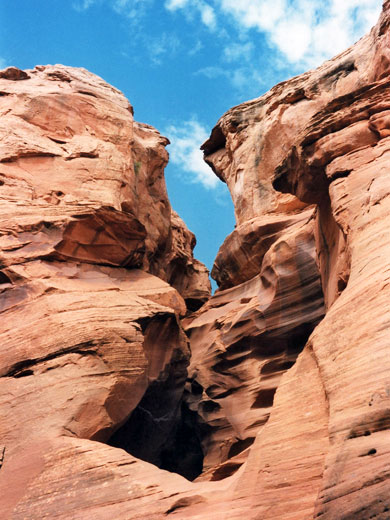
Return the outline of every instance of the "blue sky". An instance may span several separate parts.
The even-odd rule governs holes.
[[[382,0],[67,0],[0,0],[0,67],[14,65],[22,69],[31,68],[38,64],[60,64],[84,67],[97,74],[124,92],[134,107],[136,120],[153,125],[173,142],[168,148],[172,159],[165,172],[171,204],[197,236],[196,256],[211,269],[217,250],[234,226],[233,207],[226,187],[203,162],[199,147],[209,134],[219,117],[232,106],[261,95],[278,82],[317,66],[356,41],[377,21]]]

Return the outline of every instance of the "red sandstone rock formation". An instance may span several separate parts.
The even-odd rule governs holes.
[[[164,170],[168,157],[165,147],[168,141],[150,126],[133,122],[132,108],[121,93],[87,71],[48,65],[25,72],[12,68],[2,72],[0,82],[0,137],[1,291],[0,363],[1,369],[0,440],[2,452],[1,485],[2,516],[54,516],[39,503],[23,505],[23,497],[45,470],[44,462],[53,445],[59,452],[78,438],[106,442],[126,420],[152,386],[165,387],[165,404],[171,410],[166,422],[169,430],[176,421],[189,361],[188,341],[178,320],[186,313],[185,299],[197,309],[211,294],[207,271],[191,254],[196,241],[178,216],[172,212],[165,189]],[[82,499],[74,502],[83,509]]]
[[[219,251],[213,272],[222,289],[190,324],[192,355],[190,370],[203,387],[194,405],[211,429],[204,441],[213,470],[208,475],[211,480],[235,471],[243,462],[231,448],[238,444],[248,454],[228,495],[250,511],[249,518],[295,519],[390,518],[389,454],[384,440],[388,434],[388,369],[386,360],[389,316],[387,287],[389,248],[386,227],[390,184],[386,181],[388,161],[388,50],[390,2],[385,2],[383,13],[376,27],[352,48],[312,72],[279,85],[261,98],[236,107],[223,116],[203,147],[208,162],[229,187],[234,201],[238,226]],[[278,332],[267,321],[267,314],[278,301],[281,306],[278,326],[286,325],[288,338],[294,342],[288,303],[301,314],[300,320],[315,326],[317,317],[304,305],[305,299],[292,300],[298,290],[308,290],[308,280],[315,280],[316,266],[298,260],[298,248],[289,247],[285,261],[301,280],[301,285],[290,284],[279,296],[265,274],[271,270],[276,287],[283,282],[276,257],[270,262],[267,257],[280,240],[284,245],[295,229],[303,231],[297,220],[307,213],[316,245],[310,249],[310,240],[303,241],[306,251],[316,256],[325,302],[326,316],[314,330],[293,368],[280,379],[289,349],[280,352]],[[262,351],[264,340],[253,325],[253,291],[257,264],[263,284],[256,282],[257,312],[263,323],[265,336],[271,335],[268,359]],[[253,407],[259,408],[258,421],[267,405],[273,405],[264,427],[255,423]],[[274,401],[260,389],[277,387]],[[247,448],[254,424],[258,430],[251,448]],[[274,190],[295,196],[310,207],[305,210],[291,195],[281,195]],[[212,399],[212,413],[202,414],[203,407]],[[263,366],[270,366],[263,379]],[[314,303],[313,294],[305,301]],[[233,512],[225,518],[237,518]]]
[[[4,518],[135,519],[297,520],[390,519],[389,388],[389,220],[390,1],[386,1],[378,25],[354,46],[315,70],[281,84],[260,98],[231,109],[220,120],[203,148],[206,160],[229,187],[235,205],[237,228],[223,243],[212,271],[221,289],[199,309],[208,296],[203,267],[191,258],[194,239],[175,214],[171,218],[162,177],[165,156],[163,139],[150,127],[134,124],[123,96],[85,72],[57,67],[25,72],[12,69],[0,73],[1,111],[13,124],[4,125],[0,169],[4,182],[2,257],[3,306],[1,420],[0,493]],[[191,360],[178,316],[186,311],[183,300],[167,281],[179,291],[194,312],[182,321],[191,343]],[[163,202],[155,213],[148,215],[149,205],[140,205],[138,195]],[[155,168],[147,169],[146,156],[152,157]]]

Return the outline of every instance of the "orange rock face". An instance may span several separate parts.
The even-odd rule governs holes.
[[[389,159],[390,148],[389,55],[390,2],[386,0],[378,25],[355,45],[317,69],[279,85],[260,98],[231,109],[220,120],[203,147],[206,161],[229,186],[235,206],[237,227],[220,248],[212,271],[220,289],[210,298],[205,268],[191,257],[195,239],[169,207],[164,186],[165,141],[153,128],[132,122],[132,112],[122,95],[88,72],[52,66],[25,72],[10,68],[0,74],[2,130],[0,173],[2,180],[2,250],[1,407],[0,493],[4,518],[114,519],[272,520],[390,519],[390,456],[388,447],[390,404],[389,328],[390,324]]]
[[[194,237],[171,209],[166,193],[164,171],[168,156],[164,146],[168,143],[153,127],[133,122],[132,108],[121,93],[87,71],[48,65],[25,72],[12,68],[2,72],[0,82],[1,142],[0,146],[1,290],[0,364],[1,378],[0,432],[2,463],[1,476],[2,518],[48,516],[55,514],[38,500],[26,505],[22,499],[29,487],[45,477],[45,462],[53,445],[62,453],[73,439],[106,442],[138,406],[151,387],[168,388],[164,395],[170,412],[166,422],[171,430],[176,421],[189,361],[188,341],[178,319],[187,313],[185,299],[197,309],[210,295],[207,269],[193,258]],[[82,500],[75,497],[75,504],[83,509]],[[45,485],[38,485],[40,493],[46,494]],[[176,273],[178,261],[181,267],[180,273]]]
[[[387,234],[389,184],[386,180],[388,165],[388,34],[390,3],[386,1],[380,20],[372,32],[347,51],[316,70],[277,86],[261,98],[236,107],[223,116],[203,147],[206,160],[229,186],[235,205],[238,228],[225,240],[212,270],[222,290],[214,296],[188,326],[191,336],[192,359],[190,369],[202,386],[196,406],[211,429],[203,442],[211,468],[205,476],[213,480],[236,471],[236,482],[227,494],[250,518],[311,519],[390,518],[389,454],[384,440],[388,435],[388,388],[387,347],[389,335],[388,274],[389,242]],[[264,325],[264,336],[255,332],[252,306],[257,267],[261,283],[256,283],[256,311]],[[282,362],[295,362],[288,349],[278,351],[284,332],[299,353],[294,366],[288,370]],[[307,336],[294,336],[292,307],[306,327]],[[320,291],[309,292],[320,275],[325,317],[320,321]],[[282,333],[267,318],[278,303],[280,310],[278,320]],[[283,243],[284,261],[279,267],[279,257],[270,254]],[[210,399],[214,404],[207,415],[201,412]],[[264,338],[270,337],[268,350],[264,348]],[[293,284],[293,271],[301,283]],[[240,455],[231,447],[238,446],[243,450]],[[276,388],[275,396],[264,389]],[[295,247],[290,246],[295,232]],[[233,512],[225,518],[236,518]]]

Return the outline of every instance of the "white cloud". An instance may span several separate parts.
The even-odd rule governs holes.
[[[219,78],[232,84],[240,92],[247,88],[251,94],[259,95],[258,89],[270,82],[261,80],[267,76],[268,63],[272,60],[272,71],[283,71],[289,75],[317,66],[345,49],[370,29],[377,19],[380,12],[382,0],[273,0],[165,0],[161,3],[169,13],[181,13],[188,23],[197,24],[210,30],[214,39],[213,45],[221,51],[220,61],[204,62],[204,67],[197,73],[212,79]],[[181,46],[175,31],[171,29],[159,35],[149,31],[140,22],[147,13],[152,14],[157,0],[73,0],[73,6],[81,12],[97,4],[105,3],[121,16],[127,18],[132,26],[132,41],[147,48],[152,63],[161,64],[164,59],[181,51],[191,57],[208,45],[207,39],[199,41],[198,32],[194,32],[194,42],[191,48],[184,37]],[[262,41],[265,37],[270,48],[266,50]],[[276,72],[275,77],[282,78]]]
[[[214,9],[209,5],[202,2],[199,6],[202,21],[205,25],[211,29],[215,27],[216,25],[216,19]]]
[[[177,9],[185,7],[188,2],[188,0],[167,0],[165,4],[165,7],[169,10],[173,11]]]
[[[233,16],[239,24],[246,28],[258,28],[262,30],[271,30],[275,23],[282,18],[287,8],[287,0],[262,0],[255,2],[251,0],[221,0],[221,8],[225,13],[233,15]]]
[[[231,17],[236,23],[239,29],[244,30],[254,29],[266,35],[271,45],[281,52],[290,63],[306,67],[317,66],[323,61],[342,51],[357,40],[377,21],[381,8],[381,0],[325,0],[321,2],[310,0],[259,0],[255,2],[251,0],[221,0],[221,6],[222,12]]]
[[[200,149],[201,144],[209,137],[209,132],[195,119],[191,120],[183,123],[179,126],[172,125],[167,128],[165,132],[171,142],[169,150],[170,156],[170,162],[174,164],[187,174],[188,181],[194,183],[199,183],[207,189],[214,189],[221,183],[208,165],[203,160],[203,154]]]

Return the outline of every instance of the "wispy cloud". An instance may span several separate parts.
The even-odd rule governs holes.
[[[75,0],[72,5],[74,9],[80,12],[85,11],[94,5],[103,2],[110,6],[116,13],[129,19],[130,20],[139,20],[143,16],[144,16],[148,9],[152,7],[154,0]]]
[[[204,76],[209,79],[215,79],[219,77],[224,77],[222,76],[228,77],[229,73],[227,70],[219,66],[208,66],[202,68],[195,72],[194,71],[194,75],[199,75]]]
[[[210,66],[200,69],[193,74],[196,76],[203,76],[210,80],[214,80],[224,78],[239,94],[243,96],[243,99],[247,99],[251,97],[255,97],[261,94],[261,89],[266,85],[266,81],[262,76],[261,72],[248,63],[244,63],[243,65],[237,66],[236,65],[223,68],[219,66]],[[243,61],[247,61],[246,57]]]
[[[195,55],[204,48],[204,46],[200,40],[197,40],[194,46],[188,51],[188,55],[190,56],[194,56]]]
[[[74,2],[73,2],[72,6],[76,11],[81,12],[86,10],[93,5],[96,1],[97,0],[79,0]]]
[[[163,59],[166,54],[172,55],[176,53],[180,46],[180,41],[175,35],[164,32],[160,36],[153,38],[147,38],[146,45],[151,59],[154,64],[159,65],[163,64]]]
[[[126,17],[131,20],[137,20],[144,16],[147,11],[153,4],[155,0],[111,0],[112,6],[115,12]]]
[[[212,171],[210,167],[203,161],[203,154],[200,149],[201,144],[209,137],[209,131],[194,118],[179,125],[171,125],[164,131],[172,143],[169,148],[170,157],[170,161],[184,172],[189,183],[200,183],[205,189],[214,189],[221,183]]]
[[[208,47],[207,39],[200,41],[196,25],[208,29],[213,40],[213,47],[220,52],[220,63],[204,61],[204,66],[198,73],[210,79],[224,78],[240,92],[247,88],[249,95],[256,94],[261,84],[270,85],[259,76],[269,75],[268,69],[272,68],[278,80],[285,77],[319,65],[325,60],[344,50],[366,32],[376,21],[381,9],[382,0],[322,0],[318,2],[311,0],[165,0],[159,5],[169,13],[184,16],[186,22],[194,28],[193,44],[179,42],[175,25],[160,34],[152,33],[143,21],[158,7],[157,0],[73,0],[73,7],[79,11],[84,11],[96,5],[106,3],[119,15],[128,20],[132,27],[132,45],[139,44],[146,48],[153,64],[162,65],[168,57],[181,52],[191,56]],[[269,48],[264,59],[264,44],[266,40]]]
[[[204,25],[208,27],[209,29],[214,30],[217,24],[217,19],[216,12],[213,6],[209,3],[204,0],[166,0],[165,5],[166,9],[170,11],[183,10],[184,14],[189,18],[193,18],[194,11],[200,15],[200,18]]]
[[[243,61],[248,61],[251,59],[254,48],[253,42],[239,43],[235,43],[233,42],[225,47],[223,53],[224,60],[228,62],[240,61],[245,60]]]
[[[167,10],[173,12],[181,12],[190,21],[195,22],[200,12],[203,23],[216,35],[221,51],[221,59],[226,65],[205,62],[205,66],[196,73],[213,80],[217,78],[225,78],[240,94],[247,88],[247,95],[258,95],[262,86],[268,86],[271,67],[276,81],[316,66],[347,48],[363,35],[375,24],[381,9],[382,0],[324,0],[317,2],[309,0],[166,0],[164,5]],[[268,56],[260,55],[258,49],[264,49],[265,40],[269,46]]]

